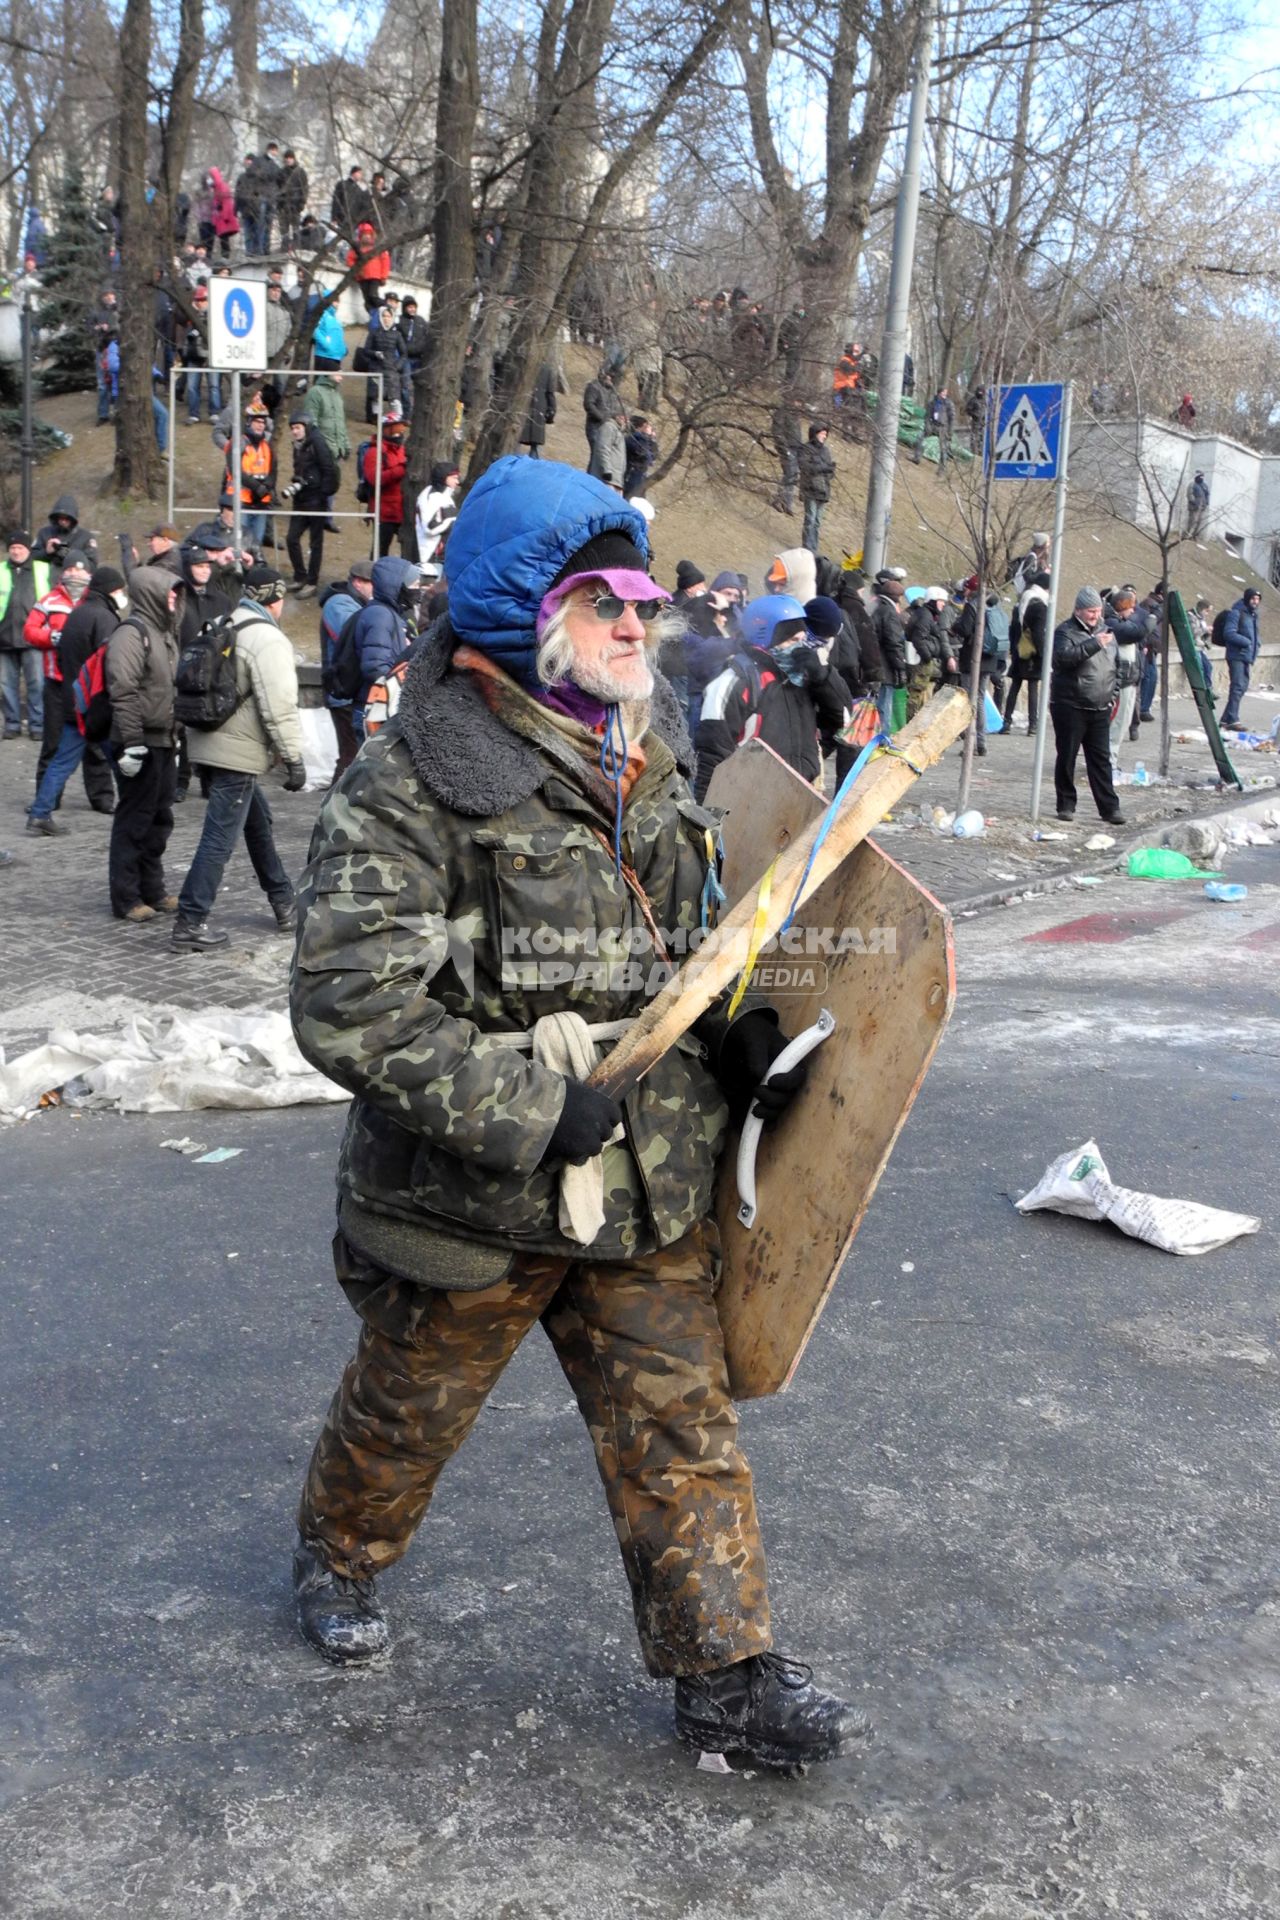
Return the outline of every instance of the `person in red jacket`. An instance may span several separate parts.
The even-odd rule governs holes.
[[[410,560],[416,557],[406,550],[402,534],[403,510],[403,483],[407,467],[407,423],[399,417],[397,408],[389,411],[384,420],[381,448],[381,480],[378,553],[381,558],[388,555],[394,541],[399,540],[402,554]],[[379,444],[376,440],[370,443],[364,455],[362,476],[372,495],[378,475]]]
[[[58,645],[62,630],[72,609],[82,600],[90,582],[91,567],[83,552],[72,549],[57,583],[36,603],[23,625],[23,639],[28,646],[41,651],[44,677],[43,736],[36,774],[37,791],[62,738],[64,715]],[[83,761],[86,793],[95,811],[111,813],[114,806],[114,783],[102,753],[95,749],[92,757]]]
[[[357,227],[355,248],[347,251],[347,267],[358,267],[357,276],[367,310],[372,312],[380,305],[383,285],[391,275],[391,257],[389,251],[379,245],[375,228],[371,222],[365,221]]]

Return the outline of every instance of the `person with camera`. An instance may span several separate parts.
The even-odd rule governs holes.
[[[292,481],[281,490],[281,497],[292,503],[286,541],[293,577],[293,588],[299,599],[316,596],[323,561],[324,539],[330,499],[338,490],[337,464],[326,440],[301,408],[293,413],[290,420],[293,462]],[[309,540],[308,558],[304,567],[302,544],[304,532]]]
[[[1117,646],[1106,620],[1101,594],[1089,584],[1078,590],[1071,615],[1055,628],[1052,639],[1052,670],[1050,712],[1055,734],[1055,783],[1058,820],[1073,820],[1077,803],[1075,772],[1079,752],[1083,749],[1088,782],[1099,815],[1106,824],[1124,824],[1114,786],[1109,731],[1117,684]]]
[[[34,552],[38,558],[46,561],[55,569],[64,569],[72,552],[78,552],[87,563],[89,572],[97,562],[96,543],[91,532],[80,526],[77,501],[73,495],[65,494],[55,500],[46,523],[36,534]]]
[[[296,925],[295,891],[274,843],[272,813],[260,781],[276,762],[285,763],[285,791],[298,792],[307,784],[298,707],[298,681],[292,645],[278,624],[285,604],[286,582],[274,566],[257,564],[246,571],[242,602],[229,618],[235,646],[236,708],[216,729],[187,729],[190,759],[207,780],[208,799],[200,841],[178,898],[171,945],[177,952],[201,952],[226,945],[228,933],[208,925],[228,860],[240,832],[280,933],[291,933]]]

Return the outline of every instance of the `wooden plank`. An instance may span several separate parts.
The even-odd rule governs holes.
[[[737,1221],[736,1137],[722,1159],[716,1203],[725,1257],[718,1301],[733,1392],[742,1399],[778,1392],[789,1383],[844,1262],[952,1010],[955,988],[950,922],[943,908],[876,845],[867,841],[800,909],[787,944],[801,951],[766,956],[756,982],[790,1036],[812,1023],[825,1006],[836,1017],[836,1032],[812,1054],[805,1094],[761,1140],[757,1161],[758,1224],[749,1232]],[[724,808],[725,884],[731,901],[752,892],[781,841],[795,836],[822,802],[819,796],[771,751],[753,742],[718,769],[710,799]],[[804,952],[824,946],[828,930],[844,937],[845,953]]]
[[[936,762],[972,719],[968,697],[954,689],[936,696],[895,739],[900,752],[875,758],[865,768],[818,846],[819,820],[815,821],[784,855],[776,873],[765,933],[777,932],[803,885],[805,896],[815,892],[890,809],[924,768]],[[591,1076],[591,1083],[618,1097],[626,1093],[739,976],[750,957],[756,906],[753,898],[745,895],[723,918],[699,951],[653,999]]]

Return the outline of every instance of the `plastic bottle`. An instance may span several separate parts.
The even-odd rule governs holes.
[[[1135,766],[1131,783],[1136,786],[1146,786],[1150,784],[1150,779],[1143,762],[1139,761]]]

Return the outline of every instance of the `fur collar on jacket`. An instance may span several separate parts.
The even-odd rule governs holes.
[[[467,674],[447,672],[457,640],[445,617],[431,629],[406,674],[396,721],[407,744],[417,773],[426,787],[452,811],[477,818],[498,814],[525,801],[537,790],[546,773],[546,763],[530,743],[509,730],[488,708]],[[667,680],[656,673],[649,728],[668,745],[683,776],[692,777],[694,757],[685,722]]]

